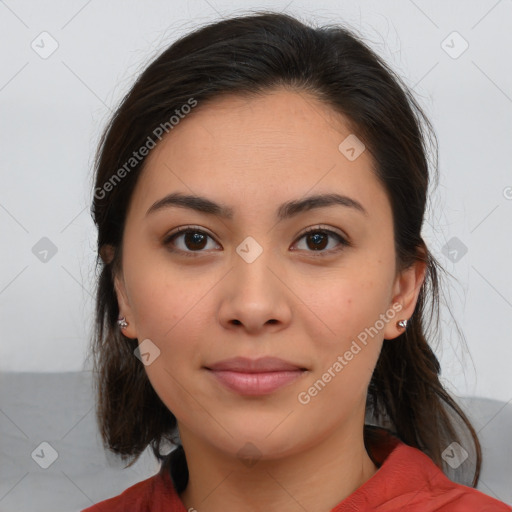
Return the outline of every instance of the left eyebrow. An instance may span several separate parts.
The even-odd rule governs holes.
[[[279,221],[286,220],[303,212],[315,209],[333,206],[337,205],[352,208],[368,217],[368,213],[361,203],[354,199],[344,195],[332,193],[309,196],[303,199],[288,201],[279,206],[277,210],[276,216]],[[155,202],[146,212],[146,216],[152,213],[166,208],[175,207],[187,208],[195,211],[228,219],[232,219],[234,213],[233,209],[229,207],[202,196],[192,195],[187,195],[177,192],[168,195]]]

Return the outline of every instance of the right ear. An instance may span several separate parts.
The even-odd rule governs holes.
[[[102,245],[99,251],[101,257],[104,263],[107,265],[111,262],[114,256],[115,252],[115,250],[113,246],[109,244],[106,244]]]
[[[119,316],[125,318],[129,325],[121,331],[125,337],[136,339],[137,335],[134,316],[128,298],[123,276],[115,274],[114,277],[114,288],[118,303],[119,312]],[[113,258],[115,253],[115,249],[112,245],[104,244],[100,250],[100,255],[105,264],[109,264]]]
[[[125,318],[129,325],[121,330],[123,335],[129,338],[136,339],[137,335],[135,320],[132,309],[129,302],[123,277],[116,276],[114,278],[114,286],[118,302],[119,310],[119,316]]]

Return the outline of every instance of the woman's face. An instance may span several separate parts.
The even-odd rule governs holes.
[[[177,418],[180,432],[234,456],[250,441],[262,457],[273,458],[299,451],[341,429],[362,425],[367,388],[384,338],[392,339],[400,334],[395,322],[412,314],[420,284],[412,274],[396,275],[392,213],[386,193],[372,171],[372,158],[338,115],[309,95],[280,90],[255,98],[227,97],[201,108],[201,104],[151,151],[133,196],[127,216],[123,242],[123,274],[115,279],[121,313],[130,322],[123,334],[138,339],[148,377],[157,394]],[[168,195],[197,196],[222,206],[200,211],[201,200],[149,209]],[[266,366],[237,366],[233,361],[214,366],[235,357],[253,360],[268,357],[281,359]],[[345,204],[333,201],[302,203],[311,197],[332,195],[345,196]],[[190,233],[176,233],[177,228],[189,228]]]

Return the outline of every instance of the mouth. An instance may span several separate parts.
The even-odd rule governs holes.
[[[301,377],[308,372],[307,368],[276,358],[267,357],[258,359],[236,358],[226,360],[204,367],[216,380],[226,388],[241,395],[254,396],[270,394],[283,387],[290,384]]]

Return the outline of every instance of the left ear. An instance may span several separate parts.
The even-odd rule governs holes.
[[[392,340],[405,331],[395,324],[400,320],[408,320],[413,314],[421,288],[426,276],[427,264],[425,261],[415,261],[413,265],[400,272],[396,278],[393,290],[393,298],[390,306],[398,307],[395,305],[400,304],[402,308],[386,326],[384,330],[384,339]]]

